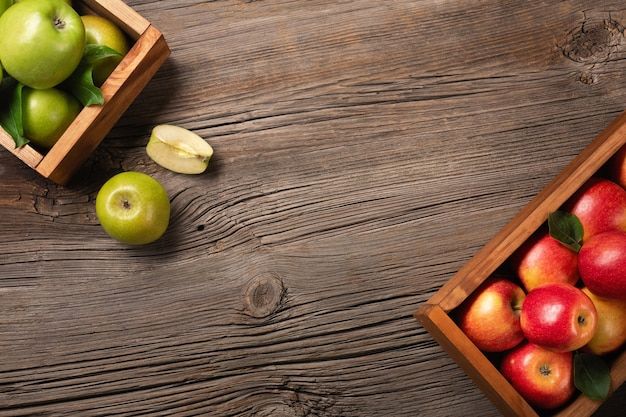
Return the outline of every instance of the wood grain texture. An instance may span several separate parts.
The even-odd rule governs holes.
[[[497,409],[411,315],[623,110],[626,7],[618,1],[303,1],[275,0],[169,1],[131,0],[127,3],[163,33],[172,52],[169,59],[68,186],[58,186],[40,176],[6,150],[0,156],[0,416],[50,415],[373,416],[497,416]],[[106,237],[94,214],[94,199],[99,188],[112,174],[126,170],[144,171],[164,183],[172,203],[171,225],[162,239],[147,247],[129,248]],[[206,138],[216,150],[208,172],[194,177],[167,172],[150,161],[144,150],[152,126],[161,123],[181,124]],[[625,398],[623,388],[597,413],[602,416],[621,416]]]

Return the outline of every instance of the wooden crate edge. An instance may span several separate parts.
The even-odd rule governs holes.
[[[599,134],[545,187],[524,207],[446,283],[434,294],[428,303],[440,305],[447,312],[455,308],[507,259],[519,246],[547,220],[548,214],[560,208],[565,201],[607,162],[626,142],[626,111],[624,111]]]
[[[481,390],[506,417],[539,417],[535,410],[528,404],[484,355],[467,337],[458,327],[446,312],[438,305],[426,303],[415,312],[414,316],[460,367],[476,384]]]

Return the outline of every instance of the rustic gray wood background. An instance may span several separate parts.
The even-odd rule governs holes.
[[[478,0],[459,1],[277,0],[168,1],[128,0],[129,4],[164,33],[173,54],[70,184],[62,188],[40,177],[5,150],[0,151],[0,415],[355,416],[497,416],[499,412],[411,315],[625,107],[626,99],[626,4],[618,0],[554,1]],[[93,213],[97,189],[115,173],[130,170],[145,172],[162,181],[172,200],[171,224],[164,238],[149,246],[131,249],[108,238]],[[212,144],[216,153],[207,174],[182,176],[157,167],[144,153],[151,127],[163,123],[177,124],[197,132]],[[626,403],[622,389],[596,415],[622,415]]]

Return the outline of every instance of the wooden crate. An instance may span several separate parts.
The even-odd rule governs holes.
[[[557,210],[626,143],[626,110],[600,134],[465,265],[424,304],[413,314],[416,318],[474,381],[485,394],[505,416],[536,416],[541,415],[528,404],[500,373],[496,367],[468,338],[448,314],[461,304],[476,288],[499,268],[525,240],[546,222],[549,214]],[[556,416],[589,416],[601,405],[601,401],[594,401],[580,394],[572,403],[550,414]],[[611,362],[611,394],[626,380],[626,353],[623,349],[616,359]]]
[[[73,4],[80,14],[98,14],[111,20],[126,33],[133,43],[130,50],[107,80],[101,87],[105,100],[104,104],[85,107],[54,146],[48,152],[44,153],[28,145],[18,148],[9,134],[0,128],[0,144],[41,175],[59,184],[66,184],[97,147],[171,53],[162,34],[146,20],[121,0],[75,0]]]

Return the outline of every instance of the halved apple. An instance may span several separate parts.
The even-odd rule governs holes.
[[[201,137],[187,129],[178,126],[163,124],[153,128],[150,139],[146,147],[146,151],[149,157],[156,163],[165,168],[174,172],[185,174],[198,174],[202,173],[207,169],[209,161],[213,153],[213,148]]]

